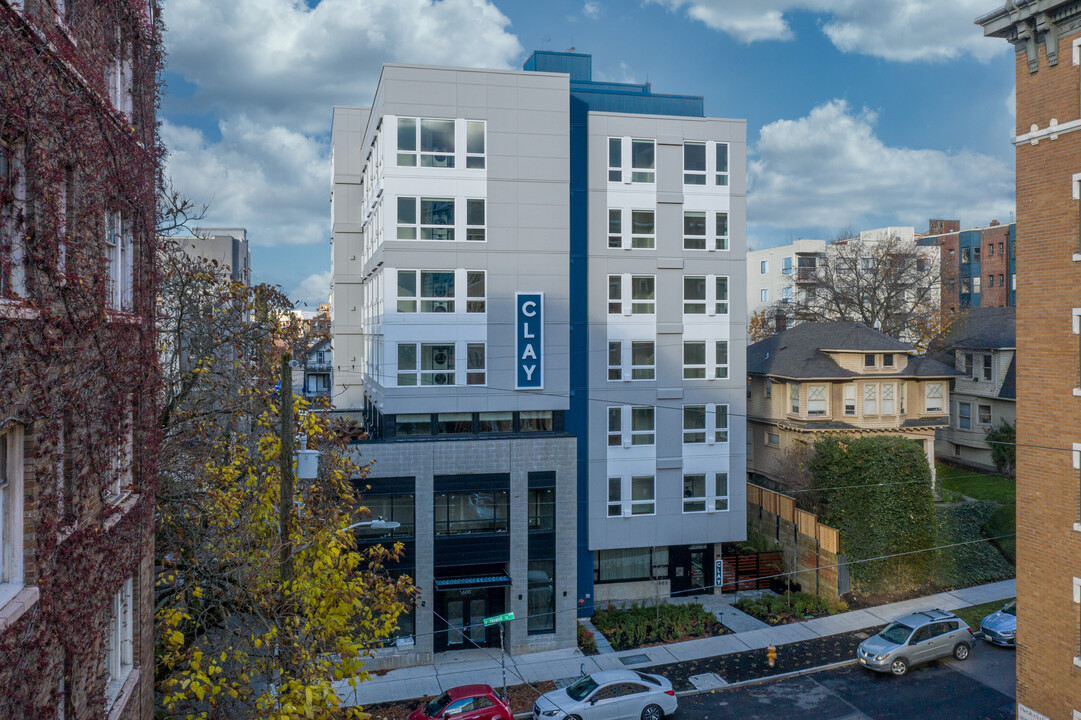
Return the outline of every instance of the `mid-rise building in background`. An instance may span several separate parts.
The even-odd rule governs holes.
[[[1016,305],[1016,261],[1015,256],[1016,224],[1012,222],[1006,226],[993,219],[987,227],[962,230],[958,220],[930,220],[928,231],[920,240],[939,245],[942,280],[942,308],[949,316],[968,308],[991,307],[1012,307]]]
[[[1076,719],[1081,711],[1081,485],[1078,481],[1081,464],[1081,255],[1078,204],[1081,193],[1081,121],[1078,77],[1081,60],[1081,0],[1043,0],[1039,2],[1009,2],[976,20],[987,35],[1011,42],[1016,52],[1016,235],[1024,239],[1017,247],[1017,347],[1016,351],[1017,415],[1017,687],[1018,717]]]
[[[363,502],[376,514],[401,524],[390,531],[372,531],[370,540],[402,539],[407,555],[397,570],[413,576],[422,593],[399,643],[400,662],[421,662],[434,651],[499,643],[498,632],[481,624],[485,617],[513,611],[506,642],[513,652],[574,645],[576,616],[591,614],[596,602],[712,591],[721,542],[745,538],[744,394],[745,390],[745,122],[705,118],[701,97],[654,94],[648,85],[594,82],[588,54],[535,52],[520,72],[384,65],[372,108],[335,108],[332,141],[334,399],[338,410],[360,416],[370,439],[356,446],[361,462],[375,459]]]
[[[246,228],[222,228],[194,227],[192,237],[175,238],[184,252],[191,257],[197,257],[218,263],[220,267],[227,268],[232,279],[247,286],[251,285],[250,255]]]

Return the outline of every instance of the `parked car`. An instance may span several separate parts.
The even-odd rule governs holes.
[[[1000,610],[990,614],[981,620],[981,635],[988,643],[1004,646],[1016,646],[1016,600],[1011,600]]]
[[[538,698],[533,707],[533,720],[660,720],[676,711],[677,701],[671,682],[664,677],[631,670],[611,670],[585,675],[568,687],[546,693]]]
[[[951,656],[962,661],[968,658],[974,643],[974,634],[967,624],[953,613],[940,610],[928,610],[914,613],[891,623],[879,633],[861,643],[857,651],[857,659],[861,665],[875,671],[891,673],[898,677],[906,674],[911,666]]]
[[[435,720],[439,719],[468,720],[513,720],[513,713],[507,701],[489,685],[476,684],[451,688],[409,715],[409,720]]]

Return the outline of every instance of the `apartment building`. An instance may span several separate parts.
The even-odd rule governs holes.
[[[792,243],[780,246],[747,251],[747,303],[749,315],[766,310],[778,303],[791,303],[796,296],[796,290],[800,283],[813,280],[818,264],[825,262],[827,242],[823,240],[800,239]]]
[[[748,473],[753,480],[784,488],[804,454],[822,434],[889,434],[909,438],[923,445],[933,479],[935,430],[949,425],[950,380],[958,373],[938,361],[914,353],[912,347],[857,321],[804,323],[753,344],[748,349]]]
[[[1078,94],[1081,69],[1081,2],[1075,0],[1006,3],[976,20],[987,36],[1010,41],[1016,52],[1016,235],[1025,239],[1017,248],[1017,421],[1017,596],[1018,602],[1017,697],[1019,718],[1081,718],[1081,503],[1079,476],[1081,465],[1081,342],[1081,255],[1078,204],[1081,193],[1081,101]]]
[[[156,464],[155,401],[158,391],[155,336],[154,235],[157,164],[156,109],[159,38],[155,3],[0,1],[0,374],[0,597],[0,718],[152,718],[154,708],[153,529]]]
[[[364,501],[375,515],[400,521],[400,528],[372,533],[368,541],[402,539],[407,549],[403,567],[422,590],[397,651],[400,662],[423,662],[435,651],[498,643],[498,633],[479,624],[487,616],[513,611],[506,641],[512,652],[574,645],[576,615],[590,615],[597,601],[711,590],[718,543],[745,537],[744,466],[742,452],[744,399],[745,122],[704,118],[702,98],[655,94],[645,85],[593,82],[589,55],[535,52],[519,72],[385,65],[371,108],[335,108],[333,132],[333,337],[336,408],[362,417],[369,439],[356,446],[362,462],[375,459]]]
[[[333,370],[333,351],[329,337],[325,337],[317,340],[303,355],[301,360],[303,384],[302,396],[311,399],[329,396],[332,384]]]
[[[177,238],[180,247],[187,255],[215,262],[222,268],[227,268],[232,279],[247,286],[251,286],[250,252],[246,228],[224,228],[194,227],[192,237]]]
[[[1016,303],[1016,223],[1004,225],[993,219],[987,227],[962,230],[958,220],[938,220],[932,219],[926,234],[921,237],[921,242],[937,244],[940,249],[940,261],[942,281],[942,307],[944,312],[953,315],[960,310],[983,307],[1014,307]]]

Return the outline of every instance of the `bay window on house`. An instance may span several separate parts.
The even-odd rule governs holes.
[[[791,414],[799,414],[800,410],[800,387],[799,383],[788,383],[789,390],[790,410]]]
[[[881,385],[881,415],[895,415],[895,410],[894,398],[895,390],[895,385],[891,383],[885,383]]]
[[[927,383],[925,386],[925,412],[941,413],[943,410],[943,383],[938,382],[934,383]]]
[[[843,389],[844,411],[844,415],[849,416],[856,416],[856,389],[855,385],[845,385]]]
[[[822,416],[826,415],[827,407],[827,385],[808,385],[807,410],[808,416]]]
[[[868,383],[863,385],[863,416],[873,416],[878,414],[877,393],[878,389],[876,384]]]

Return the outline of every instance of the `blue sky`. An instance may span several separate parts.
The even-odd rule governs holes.
[[[311,304],[326,296],[329,280],[329,129],[332,105],[366,105],[383,61],[517,68],[534,48],[592,53],[595,79],[651,83],[656,91],[704,95],[707,115],[747,119],[749,155],[748,240],[753,247],[777,245],[798,237],[829,237],[838,230],[909,224],[923,231],[929,217],[958,218],[966,228],[1009,219],[1013,206],[1013,50],[1001,40],[985,39],[971,20],[995,7],[995,0],[644,0],[438,0],[165,0],[169,61],[162,135],[171,152],[167,172],[191,198],[212,203],[206,225],[248,227],[255,280],[279,284],[297,300]]]

